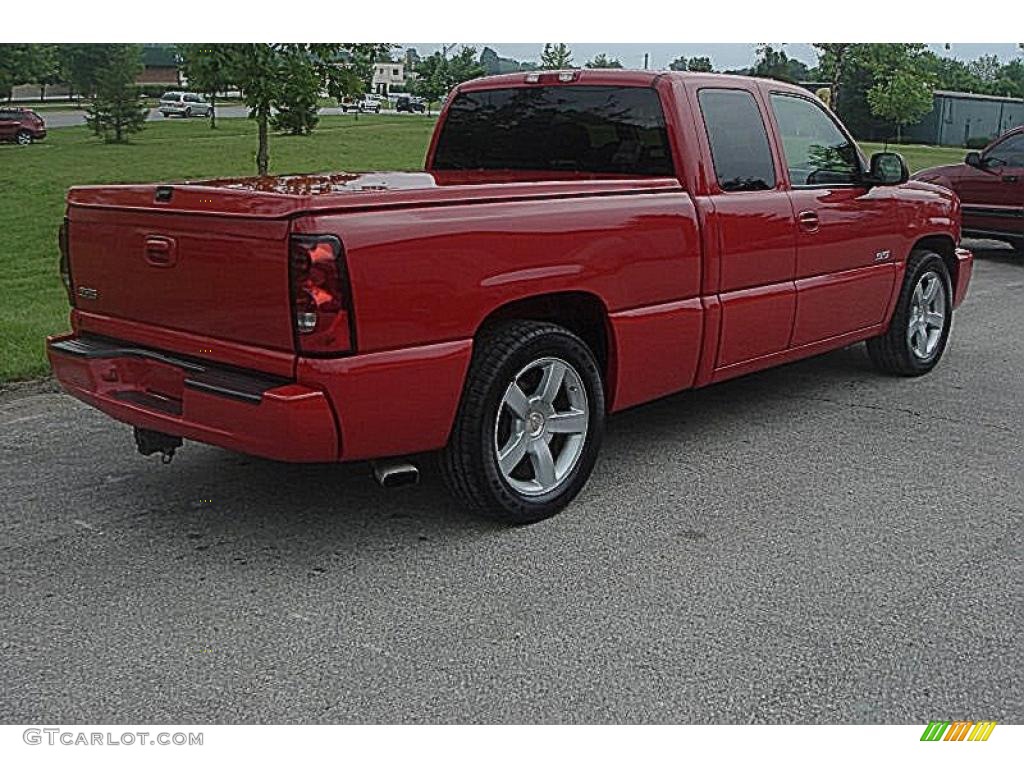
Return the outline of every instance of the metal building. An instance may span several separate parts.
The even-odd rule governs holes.
[[[904,141],[924,144],[966,147],[970,144],[979,147],[991,139],[1014,127],[1024,124],[1024,99],[947,91],[934,91],[934,109],[918,123],[906,126],[903,131]]]

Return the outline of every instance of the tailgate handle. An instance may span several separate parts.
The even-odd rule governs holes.
[[[159,236],[148,236],[145,241],[144,251],[145,259],[150,265],[160,267],[168,267],[173,266],[176,260],[176,252],[175,241],[170,238]]]

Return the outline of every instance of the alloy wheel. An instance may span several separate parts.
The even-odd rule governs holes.
[[[499,406],[494,431],[494,448],[500,473],[505,482],[516,491],[527,496],[537,496],[549,493],[559,487],[571,474],[584,451],[590,415],[586,389],[579,373],[571,364],[558,357],[545,357],[532,362],[519,371],[508,386]]]

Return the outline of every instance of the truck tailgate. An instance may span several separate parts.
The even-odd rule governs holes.
[[[218,214],[214,199],[209,211],[146,210],[140,207],[108,205],[76,205],[73,199],[68,209],[67,234],[72,290],[78,310],[150,326],[279,351],[294,351],[289,289],[288,252],[288,218]]]

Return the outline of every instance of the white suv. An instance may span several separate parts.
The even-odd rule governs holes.
[[[158,109],[164,117],[175,115],[187,118],[194,116],[210,117],[214,107],[199,94],[188,92],[167,92],[161,96],[160,103]]]

